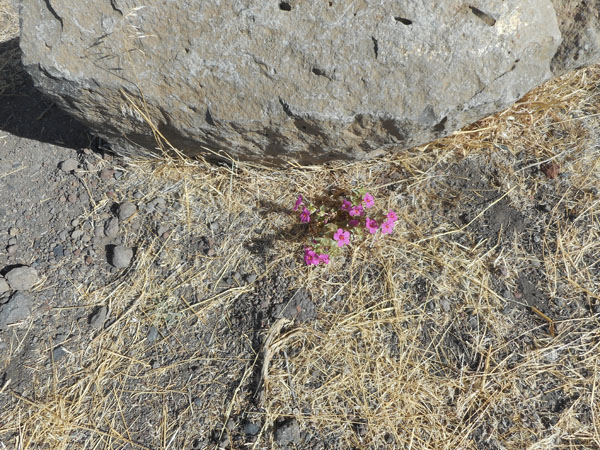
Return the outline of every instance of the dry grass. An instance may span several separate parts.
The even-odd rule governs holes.
[[[128,235],[129,243],[138,248],[135,265],[108,285],[98,287],[93,279],[79,285],[72,309],[108,304],[115,323],[93,336],[81,350],[68,356],[70,364],[52,365],[53,377],[41,378],[33,366],[30,391],[22,394],[0,385],[8,406],[0,419],[0,441],[11,435],[12,448],[190,448],[194,439],[228,434],[228,418],[245,417],[263,425],[256,441],[246,448],[270,448],[273,444],[272,426],[283,418],[295,418],[304,429],[337,448],[507,449],[600,448],[599,332],[600,278],[600,121],[598,117],[600,66],[572,72],[533,91],[511,108],[437,142],[372,161],[275,170],[237,162],[225,167],[182,159],[129,161],[129,172],[115,194],[119,201],[133,188],[141,186],[149,199],[159,194],[174,199],[173,234],[161,240],[152,229]],[[394,235],[353,248],[346,258],[319,269],[284,263],[301,255],[296,219],[288,212],[298,193],[310,198],[361,185],[375,194],[381,206],[395,208],[400,220]],[[301,325],[279,322],[261,335],[267,342],[258,352],[244,331],[235,330],[235,311],[257,286],[275,276],[289,280],[293,288],[306,286],[318,306],[318,319]],[[454,169],[469,163],[481,168],[483,183],[504,196],[514,210],[531,220],[531,228],[512,234],[501,228],[501,243],[492,242],[478,230],[484,215],[496,200],[484,204],[466,226],[454,220],[467,207],[451,183]],[[217,219],[225,230],[214,256],[183,258],[191,237],[215,234],[209,225]],[[519,279],[535,275],[532,281],[547,303],[544,313],[557,328],[552,337],[546,320],[528,306],[526,295],[519,293]],[[256,283],[223,289],[219,283],[229,272],[242,269],[260,274]],[[167,331],[153,347],[144,340],[150,324]],[[557,162],[563,175],[549,180],[539,169],[546,163]],[[255,373],[263,374],[260,392],[244,390]],[[534,213],[541,200],[551,206],[544,215]],[[104,209],[110,199],[103,199],[88,214]],[[249,250],[249,242],[266,244],[259,252]],[[260,398],[258,408],[247,409],[252,398]],[[152,367],[152,359],[165,356],[159,368]],[[540,239],[529,248],[527,235]],[[204,406],[198,412],[193,396]],[[22,341],[27,329],[15,333]],[[18,351],[13,347],[5,363]]]

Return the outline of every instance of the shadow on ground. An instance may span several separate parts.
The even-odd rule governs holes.
[[[0,70],[0,132],[6,132],[21,137],[74,149],[80,149],[91,145],[92,137],[85,126],[61,110],[52,100],[47,98],[34,87],[32,80],[26,72],[21,62],[21,54],[18,44],[18,38],[0,44],[0,58],[11,58],[7,64],[3,64],[4,70]]]

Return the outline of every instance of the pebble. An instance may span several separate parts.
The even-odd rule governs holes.
[[[158,197],[148,203],[147,206],[147,210],[148,212],[159,211],[157,212],[163,211],[166,207],[166,203],[165,199],[161,197]]]
[[[149,329],[147,336],[147,338],[148,342],[152,343],[155,342],[158,336],[158,331],[156,327],[155,326],[151,326]]]
[[[444,298],[443,297],[440,301],[441,306],[444,312],[449,312],[451,308],[450,302],[448,299]]]
[[[58,260],[64,256],[64,248],[61,244],[57,245],[53,248],[53,254],[56,260]]]
[[[31,315],[32,301],[30,297],[19,291],[17,291],[12,294],[7,302],[0,306],[0,330],[5,328],[9,325],[25,320]]]
[[[30,267],[26,266],[23,266],[12,269],[6,273],[5,278],[8,284],[12,290],[18,291],[22,291],[30,289],[34,284],[38,282],[38,274],[36,270]]]
[[[0,294],[2,294],[10,290],[10,288],[8,284],[4,278],[2,277],[0,277]]]
[[[199,397],[195,397],[193,401],[195,406],[199,408],[201,408],[203,405],[202,401]]]
[[[72,193],[70,195],[69,193],[68,199],[69,203],[76,203],[78,200],[78,198],[76,194]]]
[[[12,237],[14,237],[18,235],[18,229],[15,227],[11,227],[9,230],[9,235]]]
[[[11,237],[8,241],[8,246],[17,244],[17,241],[15,237]]]
[[[256,281],[257,277],[257,275],[255,274],[247,274],[245,277],[245,279],[246,283],[250,284]]]
[[[104,233],[106,237],[110,238],[114,238],[118,235],[119,231],[119,220],[114,217],[107,220],[104,225]]]
[[[77,227],[79,224],[79,219],[76,218],[71,221],[71,226],[73,227]]]
[[[97,329],[101,329],[103,326],[108,314],[108,309],[106,306],[102,306],[94,312],[90,318],[89,322],[91,326]]]
[[[54,362],[58,361],[64,357],[67,353],[65,349],[61,344],[53,349],[52,355],[53,359]]]
[[[119,205],[118,210],[118,219],[122,221],[123,221],[129,218],[135,213],[137,209],[135,205],[131,202],[127,201]]]
[[[152,369],[156,369],[160,367],[160,363],[156,360],[152,360],[151,363],[151,365]]]
[[[61,162],[59,165],[60,170],[61,170],[67,173],[70,173],[75,170],[78,166],[78,162],[74,159],[68,159],[66,160]]]
[[[125,247],[121,245],[116,245],[113,249],[110,262],[112,266],[119,269],[128,267],[130,263],[133,256],[133,249]]]
[[[82,237],[83,233],[83,231],[79,229],[77,229],[72,232],[71,236],[73,240],[77,240]]]
[[[114,170],[110,168],[105,168],[101,170],[100,174],[100,178],[104,180],[108,180],[112,178],[113,178],[114,172]]]
[[[246,422],[243,427],[243,430],[245,434],[252,435],[256,435],[260,431],[260,427],[257,425],[251,422]]]
[[[7,252],[10,256],[14,256],[17,252],[18,248],[19,247],[15,244],[11,245],[10,245],[6,247]]]

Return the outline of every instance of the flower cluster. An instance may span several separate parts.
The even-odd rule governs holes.
[[[372,209],[376,204],[373,195],[361,189],[353,192],[348,198],[342,198],[339,208],[318,207],[305,200],[300,194],[293,209],[300,212],[300,221],[305,224],[309,224],[316,235],[311,238],[310,244],[304,248],[304,260],[307,265],[329,264],[330,257],[340,253],[342,248],[367,236],[364,231],[373,236],[379,231],[384,235],[392,233],[397,219],[396,213],[390,209],[386,215],[374,213]]]

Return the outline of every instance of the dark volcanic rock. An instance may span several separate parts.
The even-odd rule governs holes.
[[[379,154],[382,150],[406,148],[435,139],[506,107],[555,74],[598,60],[598,1],[557,0],[558,19],[552,0],[458,0],[397,2],[389,0],[369,3],[365,0],[264,2],[256,0],[186,0],[168,3],[152,0],[139,4],[130,0],[105,0],[82,2],[75,0],[31,0],[23,3],[21,44],[24,64],[40,89],[114,145],[114,150],[126,154],[143,152],[129,141],[151,150],[157,147],[148,119],[175,147],[190,154],[203,152],[202,146],[244,159],[275,163],[294,158],[307,164],[333,159],[358,159]]]

